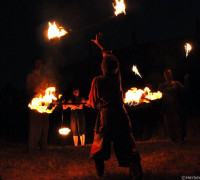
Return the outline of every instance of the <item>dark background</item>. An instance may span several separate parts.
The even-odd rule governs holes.
[[[200,2],[196,0],[126,0],[127,9],[126,10],[127,14],[113,17],[114,11],[112,6],[113,0],[62,0],[58,1],[54,0],[46,0],[30,1],[26,0],[16,1],[3,1],[1,5],[1,58],[0,64],[1,70],[1,82],[0,86],[1,98],[1,120],[0,129],[2,139],[9,141],[25,141],[27,137],[28,127],[28,110],[27,106],[28,102],[25,90],[26,75],[32,71],[33,61],[36,58],[41,58],[44,62],[47,74],[52,81],[63,95],[65,99],[69,99],[73,87],[78,86],[81,91],[81,95],[87,99],[93,77],[101,74],[100,66],[101,62],[101,52],[90,40],[95,37],[95,33],[102,32],[104,35],[104,42],[106,47],[113,50],[113,53],[119,58],[122,77],[122,83],[124,91],[134,86],[143,88],[147,85],[151,85],[152,90],[157,90],[159,83],[163,81],[163,70],[168,67],[172,68],[175,79],[183,83],[183,76],[188,72],[190,76],[190,88],[188,93],[181,96],[187,119],[194,119],[194,126],[198,124],[199,110],[199,69],[200,49],[199,45],[200,41]],[[134,125],[134,132],[136,139],[142,140],[149,139],[158,132],[159,127],[162,125],[162,117],[160,113],[160,100],[150,104],[141,105],[137,107],[127,107]],[[63,140],[57,134],[57,130],[61,124],[61,109],[58,107],[50,116],[50,122],[49,141],[53,143],[65,143],[72,140],[70,136]],[[72,31],[67,35],[58,40],[53,40],[49,41],[46,36],[49,21],[56,21],[66,29]],[[91,134],[96,116],[96,112],[86,108],[87,130],[87,141],[90,142],[92,138]],[[187,41],[193,44],[193,50],[187,59],[185,58],[184,45]],[[137,65],[143,77],[142,79],[134,74],[131,70],[133,64]],[[69,113],[68,109],[64,114],[64,121],[69,124]]]

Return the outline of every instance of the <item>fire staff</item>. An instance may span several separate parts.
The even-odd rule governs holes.
[[[184,85],[184,86],[179,82],[173,80],[173,77],[171,69],[166,69],[164,72],[165,82],[160,84],[159,86],[159,90],[163,93],[163,107],[164,119],[169,136],[173,142],[178,142],[183,143],[184,141],[184,137],[186,133],[185,131],[183,113],[181,106],[180,99],[180,93],[186,91],[188,87],[188,75],[185,75],[184,80],[185,80]]]
[[[119,70],[119,63],[116,57],[108,53],[111,51],[105,51],[105,50],[101,43],[102,34],[97,34],[96,39],[92,41],[100,47],[102,51],[104,57],[102,61],[101,68],[103,72],[103,75],[94,78],[92,82],[90,91],[88,104],[93,108],[99,108],[99,114],[96,121],[94,139],[91,150],[90,157],[95,160],[95,165],[97,172],[98,176],[103,176],[104,172],[104,160],[108,160],[110,158],[111,148],[111,142],[113,142],[114,149],[118,162],[119,166],[131,168],[131,172],[133,179],[141,180],[143,175],[142,168],[140,162],[140,156],[136,148],[135,143],[133,136],[131,132],[130,120],[126,110],[123,103],[122,91],[121,82],[121,76]]]
[[[41,152],[42,151],[46,151],[47,149],[48,127],[49,129],[49,117],[47,113],[40,113],[35,110],[30,110],[29,117],[29,130],[28,147],[28,151],[30,151],[36,149],[38,144],[39,144]],[[34,63],[34,69],[32,73],[28,74],[26,81],[26,86],[27,94],[28,94],[30,99],[31,98],[33,98],[36,94],[41,93],[48,87],[48,82],[47,78],[43,75],[42,74],[42,62],[40,59],[36,59]]]
[[[63,109],[71,108],[71,129],[73,133],[73,137],[74,145],[77,146],[78,146],[78,136],[80,136],[81,145],[84,146],[85,144],[85,116],[83,108],[83,104],[81,104],[86,102],[86,100],[84,98],[79,96],[80,91],[79,88],[74,88],[73,91],[73,98],[68,101],[68,103],[71,103],[71,105],[63,105]]]

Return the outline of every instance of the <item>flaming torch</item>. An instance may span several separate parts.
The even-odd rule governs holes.
[[[116,16],[122,13],[126,14],[126,10],[125,12],[126,7],[124,1],[125,0],[115,0],[115,5],[113,2],[113,6],[115,10],[115,12],[114,12]]]
[[[137,68],[137,66],[133,65],[132,70],[133,72],[141,78],[142,78],[142,77]]]
[[[48,37],[48,39],[57,38],[55,37],[60,38],[60,37],[65,35],[69,33],[62,27],[58,27],[56,24],[56,22],[50,23],[52,22],[49,22]]]
[[[192,49],[192,45],[188,43],[186,43],[184,47],[185,47],[186,57],[187,58],[189,53]]]
[[[40,113],[47,113],[49,114],[53,112],[53,111],[56,107],[56,105],[55,105],[49,109],[49,107],[54,100],[55,102],[58,98],[55,95],[55,91],[56,91],[55,87],[50,87],[45,90],[45,95],[43,96],[42,94],[38,94],[32,99],[31,103],[28,104],[28,107],[31,109],[37,110]]]
[[[144,88],[144,90],[135,88],[134,86],[133,88],[132,88],[125,93],[125,96],[124,103],[129,105],[133,105],[135,106],[139,104],[144,102],[146,103],[150,103],[151,100],[159,99],[162,98],[162,93],[160,91],[156,92],[151,92],[151,90],[147,87]]]

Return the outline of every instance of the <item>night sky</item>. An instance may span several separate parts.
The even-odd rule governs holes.
[[[0,63],[1,71],[1,82],[0,89],[8,83],[20,90],[24,89],[26,75],[31,72],[33,59],[37,57],[45,57],[46,49],[48,49],[50,43],[45,36],[45,31],[48,25],[48,21],[56,21],[66,29],[70,28],[73,32],[61,39],[62,43],[64,63],[63,66],[79,61],[89,56],[90,53],[98,53],[98,49],[90,42],[90,38],[94,38],[96,33],[100,31],[104,33],[106,46],[112,49],[118,49],[131,46],[133,34],[136,38],[137,43],[153,42],[180,37],[189,36],[193,34],[195,30],[195,21],[200,18],[200,0],[125,0],[127,7],[126,16],[122,15],[118,17],[114,17],[106,20],[106,18],[113,16],[114,12],[112,5],[113,0],[58,0],[40,0],[36,1],[30,0],[12,0],[10,1],[4,1],[1,5],[1,23],[0,27],[1,35],[1,59]],[[96,26],[86,29],[87,25],[98,23]],[[106,21],[98,24],[102,20]]]

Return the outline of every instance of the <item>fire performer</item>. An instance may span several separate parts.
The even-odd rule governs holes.
[[[143,174],[142,169],[140,162],[140,156],[136,148],[135,142],[133,136],[131,132],[131,126],[129,117],[123,103],[123,95],[121,84],[121,76],[119,70],[119,63],[117,59],[114,55],[108,54],[112,51],[105,51],[105,48],[101,45],[102,34],[97,34],[95,40],[91,40],[102,50],[103,58],[101,68],[103,72],[102,76],[95,77],[92,82],[89,97],[88,105],[94,108],[99,108],[99,114],[96,121],[94,139],[91,150],[90,157],[95,160],[95,165],[97,172],[98,176],[103,176],[104,172],[104,160],[108,160],[110,158],[111,148],[111,142],[113,142],[114,149],[118,162],[119,166],[126,167],[130,167],[132,178],[137,180],[142,179]]]
[[[176,143],[183,143],[186,132],[185,132],[183,112],[181,107],[180,98],[180,93],[186,91],[188,87],[188,79],[189,75],[188,74],[184,76],[184,85],[177,81],[174,81],[171,69],[166,69],[164,72],[165,82],[160,84],[159,86],[159,90],[163,93],[163,107],[164,119],[169,136],[172,141]]]
[[[73,95],[74,95],[72,99],[68,101],[68,103],[72,103],[72,105],[63,105],[63,109],[71,108],[71,129],[73,133],[73,137],[74,145],[77,146],[78,146],[78,136],[80,136],[81,145],[84,146],[85,144],[85,115],[83,109],[84,105],[80,103],[84,103],[87,101],[84,98],[79,96],[80,92],[79,88],[74,88],[73,91]]]
[[[28,151],[30,151],[36,149],[39,142],[40,150],[42,151],[46,151],[47,149],[48,127],[49,129],[49,117],[47,113],[40,113],[35,110],[30,110],[29,117],[29,130],[28,147]],[[28,94],[30,98],[32,98],[37,94],[43,92],[48,86],[48,80],[42,73],[42,60],[38,59],[35,59],[34,65],[34,69],[32,73],[28,74],[26,81],[26,86],[27,94]]]

